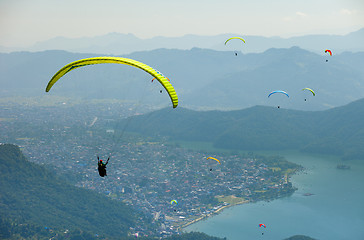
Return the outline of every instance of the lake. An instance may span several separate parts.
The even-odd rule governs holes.
[[[290,161],[302,165],[306,170],[293,176],[290,181],[299,189],[291,196],[268,202],[251,203],[232,207],[225,210],[220,214],[186,227],[185,231],[198,231],[219,237],[225,237],[229,240],[259,239],[282,240],[294,235],[305,235],[322,240],[364,240],[364,163],[357,161],[348,161],[343,164],[351,166],[350,170],[337,169],[336,166],[343,163],[337,157],[311,155],[295,152],[278,153]],[[267,226],[264,230],[257,225],[262,222]],[[306,193],[314,194],[306,197]]]

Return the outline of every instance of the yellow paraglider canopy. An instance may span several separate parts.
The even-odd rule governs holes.
[[[220,164],[221,164],[219,160],[213,157],[208,157],[207,160],[210,159],[212,159],[216,161]]]
[[[302,91],[306,90],[310,91],[313,95],[314,97],[315,95],[315,93],[312,89],[308,88],[303,88]]]
[[[227,43],[227,42],[233,39],[239,39],[243,41],[245,44],[245,40],[243,38],[239,37],[232,37],[230,38],[225,41],[225,46]]]
[[[165,89],[167,91],[172,102],[173,108],[176,108],[178,105],[178,97],[173,87],[167,78],[151,67],[145,64],[138,61],[126,58],[118,57],[110,57],[104,56],[106,57],[96,57],[78,60],[68,64],[59,70],[52,78],[49,82],[46,88],[46,92],[49,92],[53,85],[62,77],[70,71],[80,67],[83,67],[88,65],[101,64],[111,63],[128,65],[139,68],[143,70],[151,75],[160,82]]]

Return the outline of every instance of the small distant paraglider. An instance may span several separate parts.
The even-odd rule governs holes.
[[[209,157],[205,160],[207,160],[211,159],[216,161],[220,164],[222,163],[217,159],[213,157]],[[212,168],[210,168],[210,171],[212,171]]]
[[[332,54],[331,50],[327,49],[326,48],[325,53],[328,53],[331,57],[332,55]],[[326,62],[328,62],[328,59],[326,59]]]
[[[174,207],[178,205],[178,201],[174,199],[172,200],[171,200],[170,204]],[[176,212],[176,209],[173,210]]]
[[[278,93],[280,93],[286,95],[289,99],[289,96],[287,92],[280,90],[276,91],[273,91],[269,93],[268,98],[272,95]],[[280,108],[279,104],[278,107],[279,108]]]
[[[311,92],[314,97],[315,95],[315,93],[312,89],[308,88],[303,88],[302,91],[307,90]],[[305,101],[307,101],[306,97],[304,100]]]
[[[157,71],[156,70],[157,73],[164,77],[164,76],[161,72]],[[155,77],[151,80],[152,84],[153,82],[156,78]],[[170,79],[166,77],[165,78],[170,82]],[[160,90],[160,93],[164,92],[162,91],[164,90]]]
[[[230,38],[225,41],[225,46],[230,40],[234,39],[236,39],[240,40],[245,43],[245,40],[243,38],[239,37],[232,37]],[[239,55],[238,54],[236,50],[235,52],[235,56]]]
[[[264,224],[259,224],[260,229],[262,227],[266,228],[266,225]],[[262,235],[264,235],[264,232],[262,232]]]

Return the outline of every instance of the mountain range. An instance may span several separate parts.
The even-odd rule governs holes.
[[[263,52],[270,48],[289,48],[295,46],[317,53],[322,53],[326,48],[333,49],[335,54],[345,51],[364,51],[364,28],[345,35],[329,35],[325,34],[317,35],[306,35],[287,38],[277,37],[252,36],[241,33],[228,33],[211,36],[195,35],[186,35],[178,37],[166,37],[160,36],[147,39],[141,39],[132,34],[114,33],[99,36],[74,38],[58,37],[43,41],[38,42],[35,44],[26,48],[9,48],[0,46],[0,52],[27,51],[63,50],[73,52],[82,53],[105,54],[112,54],[114,55],[127,54],[134,52],[155,50],[161,48],[187,50],[194,48],[202,48],[222,51],[233,50],[241,51],[245,53]],[[227,39],[234,36],[244,37],[246,44],[243,44],[239,41],[231,41],[226,45],[223,44]]]
[[[240,54],[236,55],[232,52],[227,52],[196,48],[189,50],[166,49],[138,52],[122,56],[140,61],[149,65],[161,72],[170,79],[179,97],[179,106],[192,109],[207,110],[211,109],[230,110],[240,109],[260,105],[275,106],[279,105],[283,108],[312,111],[317,110],[323,110],[344,105],[364,97],[364,69],[361,65],[364,61],[364,52],[346,52],[329,56],[325,56],[296,47],[281,49],[273,48],[261,53]],[[151,83],[151,76],[140,70],[129,66],[113,64],[104,64],[95,66],[83,67],[68,73],[46,94],[90,98],[112,98],[132,100],[162,108],[170,104],[166,93],[160,94],[160,86]],[[73,61],[84,58],[99,56],[95,54],[73,53],[62,51],[0,53],[0,95],[5,96],[45,96],[44,90],[51,77],[63,66]],[[268,93],[276,90],[284,90],[289,94],[289,98],[283,98],[277,95],[268,98]],[[316,96],[301,89],[309,87],[315,91]]]

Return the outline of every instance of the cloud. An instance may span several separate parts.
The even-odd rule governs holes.
[[[296,16],[297,15],[301,17],[305,17],[308,15],[302,12],[296,12]]]
[[[288,22],[294,21],[301,17],[301,18],[305,17],[309,16],[308,15],[302,12],[297,11],[295,14],[296,15],[291,16],[287,16],[282,19],[283,21]]]
[[[353,15],[357,13],[357,11],[356,10],[342,9],[340,11],[341,16],[342,15]]]

